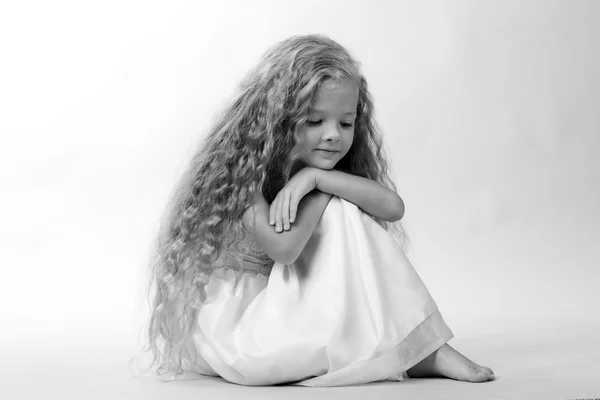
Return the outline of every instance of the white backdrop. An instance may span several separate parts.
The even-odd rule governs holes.
[[[150,242],[166,198],[216,113],[250,67],[273,43],[294,34],[325,33],[345,46],[361,62],[374,97],[378,121],[383,130],[399,192],[407,207],[403,222],[412,241],[408,254],[458,338],[489,331],[523,329],[532,317],[598,315],[600,180],[600,77],[599,1],[464,1],[442,2],[364,1],[123,1],[38,1],[7,2],[0,5],[1,209],[0,239],[2,255],[1,306],[3,325],[1,346],[13,365],[52,364],[50,357],[66,348],[100,356],[108,348],[138,349],[138,332],[147,315],[142,293]]]

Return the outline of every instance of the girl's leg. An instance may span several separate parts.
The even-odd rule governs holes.
[[[407,370],[408,376],[412,378],[444,377],[461,381],[478,382],[483,382],[496,379],[491,368],[481,366],[468,359],[446,343],[419,363]]]

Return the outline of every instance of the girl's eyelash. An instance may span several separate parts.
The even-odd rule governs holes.
[[[312,126],[317,125],[322,122],[321,120],[315,121],[308,120],[307,123]],[[348,127],[352,127],[354,125],[351,123],[342,123],[342,125],[344,125]]]

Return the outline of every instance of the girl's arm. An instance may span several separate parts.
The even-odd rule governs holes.
[[[242,220],[246,229],[253,237],[255,241],[267,254],[272,260],[288,265],[293,263],[301,253],[314,231],[332,195],[314,189],[301,199],[298,205],[297,217],[290,230],[279,233],[269,223],[269,215],[270,207],[261,192],[256,192],[253,207],[249,207],[243,212]]]
[[[329,193],[345,199],[353,203],[370,215],[386,221],[393,222],[401,219],[404,214],[404,205],[403,201],[397,193],[372,180],[340,171],[336,170],[329,170],[317,169],[316,173],[317,181],[317,189],[323,192]]]

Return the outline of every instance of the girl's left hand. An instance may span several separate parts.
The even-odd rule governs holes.
[[[281,233],[282,229],[290,230],[290,223],[293,223],[295,220],[298,204],[304,196],[316,188],[317,184],[317,168],[311,167],[304,167],[291,177],[287,183],[278,193],[276,197],[271,204],[269,221],[270,225],[276,225],[276,231]]]

